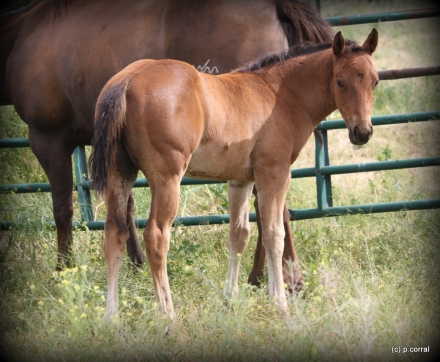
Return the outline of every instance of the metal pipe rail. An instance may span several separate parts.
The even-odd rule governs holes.
[[[319,208],[301,209],[289,209],[290,216],[290,220],[295,221],[315,218],[328,217],[333,217],[360,214],[390,212],[420,210],[424,210],[436,208],[440,208],[440,199],[432,200],[418,200],[402,202],[396,202],[372,204],[367,204],[352,206],[344,206],[330,207],[320,210]],[[224,224],[229,223],[229,214],[222,215],[194,216],[176,217],[173,226],[196,226],[201,225]],[[85,221],[81,223],[73,222],[74,229],[85,230],[85,228],[91,230],[104,230],[104,221]],[[0,230],[8,230],[14,226],[14,222],[0,221]],[[137,228],[144,228],[149,219],[139,219],[134,221]],[[250,222],[256,222],[256,213],[250,213],[249,218]],[[55,229],[55,223],[50,221],[49,226]]]
[[[379,78],[381,80],[392,80],[408,78],[412,77],[416,77],[436,75],[440,75],[440,66],[436,66],[432,67],[408,68],[403,69],[387,70],[378,72]]]
[[[318,171],[315,167],[296,169],[291,170],[291,178],[315,177],[317,172],[324,175],[373,171],[419,167],[437,166],[440,165],[440,157],[375,162],[359,164],[334,166],[323,166]],[[418,113],[400,114],[372,117],[372,124],[376,126],[427,121],[440,119],[440,112],[416,112]],[[30,183],[28,184],[14,184],[0,185],[0,193],[22,193],[51,192],[50,183]],[[0,148],[29,147],[28,139],[23,138],[21,139],[0,139]],[[344,120],[329,120],[321,122],[317,129],[320,130],[329,130],[342,129],[346,128]],[[213,184],[224,183],[226,181],[216,181],[204,180],[182,177],[181,186],[190,185]],[[138,178],[132,187],[149,187],[148,180],[144,178]],[[78,190],[78,186],[89,192],[91,181],[85,180],[74,186],[74,190]],[[349,171],[340,171],[342,170],[351,170]]]
[[[416,19],[421,18],[436,17],[440,16],[440,7],[435,7],[433,8],[412,10],[391,12],[386,12],[370,14],[363,14],[344,16],[327,17],[326,20],[333,26],[356,25],[370,23],[383,22],[405,20]]]
[[[372,213],[393,212],[405,210],[422,210],[436,208],[440,208],[440,199],[438,200],[419,200],[404,202],[400,202],[372,204],[368,204],[353,206],[346,206],[330,207],[320,211],[318,208],[306,209],[289,209],[290,216],[290,220],[302,220],[315,218],[343,216],[348,215]],[[222,224],[229,223],[229,214],[222,215],[196,216],[177,217],[172,226],[182,225],[183,226],[190,226],[218,224]],[[104,226],[104,221],[94,221],[85,223],[85,225],[75,224],[77,228],[84,228],[86,225],[89,230],[103,230]],[[135,221],[137,228],[144,228],[149,219],[140,219]],[[249,218],[250,222],[256,222],[256,213],[250,213]]]

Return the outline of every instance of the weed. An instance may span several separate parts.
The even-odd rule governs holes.
[[[378,161],[386,161],[391,159],[392,157],[392,151],[389,147],[388,145],[384,147],[383,147],[381,152],[382,153],[378,155],[377,158]]]

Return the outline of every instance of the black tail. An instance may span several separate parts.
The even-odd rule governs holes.
[[[295,45],[299,42],[308,41],[315,43],[331,42],[333,39],[333,31],[330,24],[322,17],[317,9],[311,4],[309,0],[274,0],[276,7],[278,17],[281,23],[288,24],[290,28],[290,32],[285,28],[289,43],[289,47]]]
[[[115,161],[115,156],[118,142],[121,138],[121,134],[126,118],[126,90],[128,85],[128,81],[115,83],[109,87],[105,87],[99,96],[95,112],[94,135],[92,142],[93,149],[89,161],[89,166],[91,171],[92,187],[99,195],[105,193],[108,183],[109,171]]]

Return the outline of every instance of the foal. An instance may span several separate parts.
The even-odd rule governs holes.
[[[371,58],[378,42],[378,32],[373,29],[362,46],[343,38],[341,33],[336,34],[332,43],[296,46],[284,53],[269,56],[231,73],[215,76],[198,72],[189,64],[172,60],[142,60],[133,63],[109,80],[99,96],[95,114],[95,136],[92,143],[91,172],[95,190],[105,195],[106,213],[104,252],[108,268],[108,296],[105,318],[118,314],[118,273],[128,235],[127,204],[138,170],[142,170],[150,185],[152,197],[150,216],[144,232],[147,254],[153,277],[157,300],[161,310],[173,318],[174,312],[167,273],[167,255],[170,239],[170,230],[178,208],[180,181],[184,175],[205,179],[228,180],[228,193],[230,209],[230,225],[229,240],[230,258],[224,294],[228,297],[237,294],[240,257],[247,245],[249,234],[249,199],[254,183],[258,191],[263,244],[267,252],[270,297],[281,312],[287,313],[288,309],[283,282],[282,260],[284,231],[283,226],[283,207],[290,180],[290,166],[294,162],[316,126],[335,109],[339,109],[348,127],[350,141],[357,145],[366,144],[372,135],[371,114],[373,91],[379,79]]]

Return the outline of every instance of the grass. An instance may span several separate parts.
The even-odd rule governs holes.
[[[120,324],[117,329],[101,323],[106,297],[106,269],[102,249],[103,232],[74,231],[74,255],[76,267],[55,273],[56,233],[45,224],[52,218],[50,194],[41,194],[1,195],[0,219],[20,222],[21,228],[0,233],[0,356],[9,360],[124,361],[128,360],[189,361],[205,360],[262,361],[319,360],[340,361],[435,360],[440,350],[440,291],[438,287],[440,272],[440,211],[436,210],[348,216],[293,222],[292,227],[306,285],[298,297],[289,299],[291,316],[281,320],[268,302],[267,279],[261,289],[252,288],[245,283],[250,270],[257,234],[253,224],[249,249],[242,257],[239,297],[227,306],[222,293],[227,267],[227,225],[220,225],[173,228],[168,267],[177,318],[172,322],[158,314],[148,264],[133,272],[128,258],[124,260],[120,275]],[[338,164],[418,157],[439,156],[439,122],[376,127],[372,140],[366,146],[356,147],[349,143],[346,130],[329,131],[331,164]],[[342,205],[439,197],[439,168],[429,168],[333,176],[335,204]],[[362,41],[374,25],[379,31],[380,43],[375,57],[378,69],[386,69],[440,64],[438,48],[440,43],[435,19],[416,20],[339,28],[348,37]],[[381,82],[377,90],[374,114],[440,110],[439,77],[424,77],[412,80]],[[214,214],[228,212],[224,185],[182,187],[179,215]],[[43,182],[47,179],[28,149],[2,149],[0,183]],[[338,2],[322,1],[322,12],[326,16],[396,10],[426,6],[424,1]],[[292,179],[287,205],[292,208],[315,207],[316,194],[313,179]],[[27,137],[27,128],[10,107],[2,107],[0,137]],[[146,218],[150,199],[148,190],[138,188],[135,192],[138,218]],[[313,167],[314,147],[312,139],[294,167]],[[430,352],[392,353],[392,348],[429,347]],[[106,214],[101,200],[94,200],[95,213],[101,221]],[[340,118],[336,111],[330,118]]]

